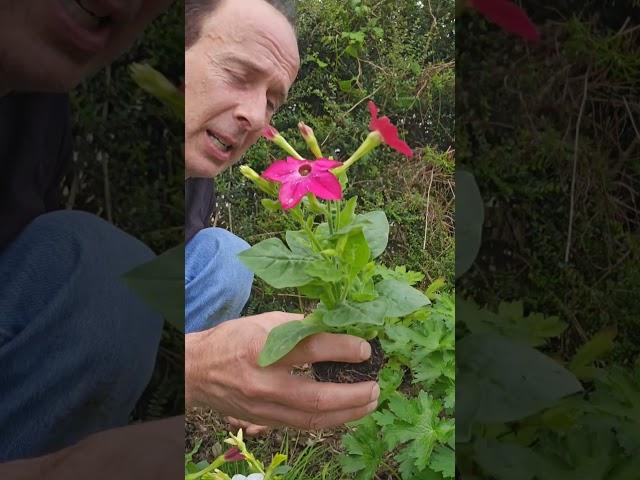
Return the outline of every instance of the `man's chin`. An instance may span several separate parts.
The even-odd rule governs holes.
[[[198,159],[191,162],[188,160],[186,161],[185,176],[187,178],[212,178],[218,175],[227,169],[233,162],[227,165],[219,165],[205,159]]]

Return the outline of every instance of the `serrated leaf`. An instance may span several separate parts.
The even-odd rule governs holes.
[[[429,463],[429,467],[433,470],[441,473],[444,478],[454,478],[455,474],[455,451],[443,445],[438,445],[434,450]]]
[[[344,472],[350,474],[356,474],[356,477],[348,477],[356,480],[370,480],[375,477],[377,471],[384,458],[385,448],[384,443],[380,437],[379,433],[379,429],[370,415],[357,422],[356,430],[343,436],[342,443],[348,455],[340,455],[339,460]]]
[[[614,340],[618,331],[612,327],[608,327],[598,332],[588,341],[579,348],[570,363],[569,369],[581,379],[590,379],[593,377],[592,368],[589,368],[592,363],[601,358],[614,348]]]

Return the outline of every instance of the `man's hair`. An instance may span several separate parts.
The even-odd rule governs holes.
[[[208,15],[214,12],[220,5],[224,1],[238,1],[236,0],[185,0],[185,48],[188,48],[199,39],[203,19]],[[296,8],[293,0],[262,0],[271,5],[284,15],[295,30]]]

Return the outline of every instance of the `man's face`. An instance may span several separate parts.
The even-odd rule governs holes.
[[[105,65],[125,50],[133,41],[136,36],[156,15],[165,10],[174,0],[2,0],[0,6],[0,95],[9,90],[63,92],[71,89],[86,77]]]
[[[185,52],[185,159],[187,176],[213,177],[237,161],[260,136],[264,127],[268,125],[275,110],[285,101],[288,90],[296,77],[299,66],[297,43],[293,29],[284,16],[264,0],[226,0],[211,14],[202,20],[199,39]]]

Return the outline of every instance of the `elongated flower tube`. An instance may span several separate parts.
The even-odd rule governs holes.
[[[274,184],[268,181],[263,178],[254,170],[250,167],[246,165],[242,165],[238,168],[243,176],[251,181],[258,189],[271,196],[277,196],[277,189]]]
[[[413,156],[413,152],[409,146],[403,141],[399,137],[397,129],[391,122],[389,118],[385,116],[378,118],[378,109],[373,101],[369,101],[368,106],[371,117],[369,124],[369,128],[371,132],[360,146],[342,166],[333,170],[334,174],[339,175],[345,172],[355,162],[368,154],[382,143],[384,143],[395,150],[410,158]]]
[[[184,89],[179,89],[168,80],[164,75],[147,64],[133,63],[129,68],[132,78],[143,90],[157,98],[167,105],[174,113],[184,121],[184,110],[185,106],[184,93]]]
[[[280,183],[279,199],[283,209],[290,209],[299,204],[303,197],[309,193],[314,193],[317,197],[327,200],[338,200],[342,198],[342,188],[337,178],[330,170],[341,165],[341,162],[325,159],[319,159],[314,161],[306,160],[298,160],[289,156],[287,159],[274,162],[261,174],[265,179]]]
[[[303,158],[282,136],[275,127],[269,125],[263,129],[263,137],[275,144],[288,154],[298,160],[302,160]]]
[[[322,158],[323,156],[319,145],[315,136],[312,128],[308,126],[303,122],[298,122],[298,128],[309,149],[315,157],[317,159]]]

